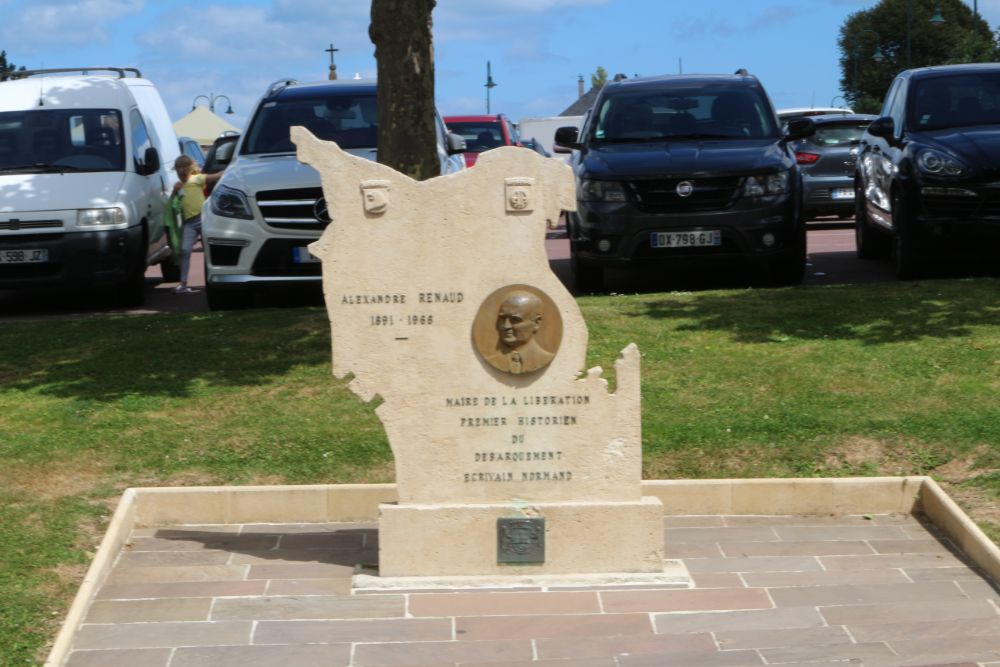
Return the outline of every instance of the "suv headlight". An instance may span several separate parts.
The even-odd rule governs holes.
[[[579,183],[578,198],[582,201],[598,202],[623,203],[626,201],[626,197],[625,190],[619,182],[581,179]]]
[[[791,177],[789,171],[776,172],[778,173],[747,177],[743,189],[743,195],[750,197],[787,194],[790,190],[790,183]]]
[[[937,176],[960,176],[964,174],[966,169],[964,165],[956,159],[944,152],[932,149],[922,149],[917,153],[916,162],[919,169],[924,173]]]
[[[89,227],[127,225],[127,219],[125,212],[121,207],[111,207],[106,208],[82,209],[78,210],[77,219],[77,227]]]
[[[224,217],[252,220],[254,216],[248,200],[245,194],[239,190],[219,185],[211,193],[211,209],[214,214]]]

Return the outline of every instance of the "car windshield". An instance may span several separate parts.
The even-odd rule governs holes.
[[[679,139],[719,138],[723,139],[778,138],[778,133],[772,111],[765,97],[755,89],[714,86],[640,92],[623,92],[605,97],[596,114],[592,138],[600,142],[634,142]]]
[[[966,126],[1000,124],[1000,72],[993,71],[927,78],[913,81],[908,121],[910,127],[925,131]]]
[[[260,107],[247,132],[247,139],[242,150],[243,154],[272,153],[290,153],[296,151],[290,137],[290,127],[303,126],[320,139],[336,142],[342,149],[363,148],[374,148],[377,144],[377,110],[376,97],[373,93],[369,95],[335,95],[313,98],[297,98],[266,102]]]
[[[839,146],[855,144],[859,143],[861,138],[870,122],[865,121],[846,124],[829,124],[817,125],[811,141],[820,146]]]
[[[463,137],[466,141],[466,152],[480,153],[490,149],[504,145],[501,126],[499,122],[460,122],[454,121],[447,124],[448,130]]]
[[[71,171],[123,171],[125,163],[121,116],[116,109],[77,109],[55,110],[36,110],[0,112],[0,173],[35,173]]]

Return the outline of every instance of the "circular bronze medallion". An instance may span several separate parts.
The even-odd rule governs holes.
[[[516,375],[533,373],[547,367],[558,351],[562,335],[562,320],[557,306],[549,296],[537,288],[521,284],[516,284],[503,287],[493,292],[482,303],[473,322],[472,333],[473,344],[483,360],[500,371]]]

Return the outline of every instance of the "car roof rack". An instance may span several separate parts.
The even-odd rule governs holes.
[[[270,97],[276,94],[289,85],[293,85],[298,83],[297,79],[287,78],[273,82],[268,88],[265,97]]]
[[[135,78],[142,78],[141,72],[137,68],[123,67],[78,67],[76,68],[36,69],[30,70],[6,70],[0,71],[0,80],[13,80],[27,78],[31,76],[62,73],[75,73],[90,74],[95,71],[104,72],[112,72],[117,73],[118,78],[127,78],[128,74],[133,74]]]

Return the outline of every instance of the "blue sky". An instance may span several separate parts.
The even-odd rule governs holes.
[[[437,105],[444,114],[485,113],[486,62],[491,61],[496,88],[491,90],[491,111],[505,113],[516,121],[524,117],[556,115],[577,98],[577,77],[582,74],[589,88],[590,75],[599,66],[631,76],[676,73],[682,64],[684,73],[731,72],[743,66],[761,79],[777,107],[827,105],[839,94],[836,36],[847,15],[877,4],[875,0],[440,0],[434,14]],[[332,43],[341,50],[335,55],[340,78],[375,76],[374,49],[367,36],[369,5],[368,0],[206,0],[197,3],[142,0],[0,0],[0,46],[14,63],[34,68],[106,65],[136,67],[157,84],[175,121],[189,111],[196,95],[226,95],[237,113],[225,117],[239,127],[269,82],[288,77],[304,81],[326,79],[329,56],[324,50]],[[979,0],[979,11],[993,28],[1000,24],[1000,0]],[[222,100],[215,111],[226,109]]]

